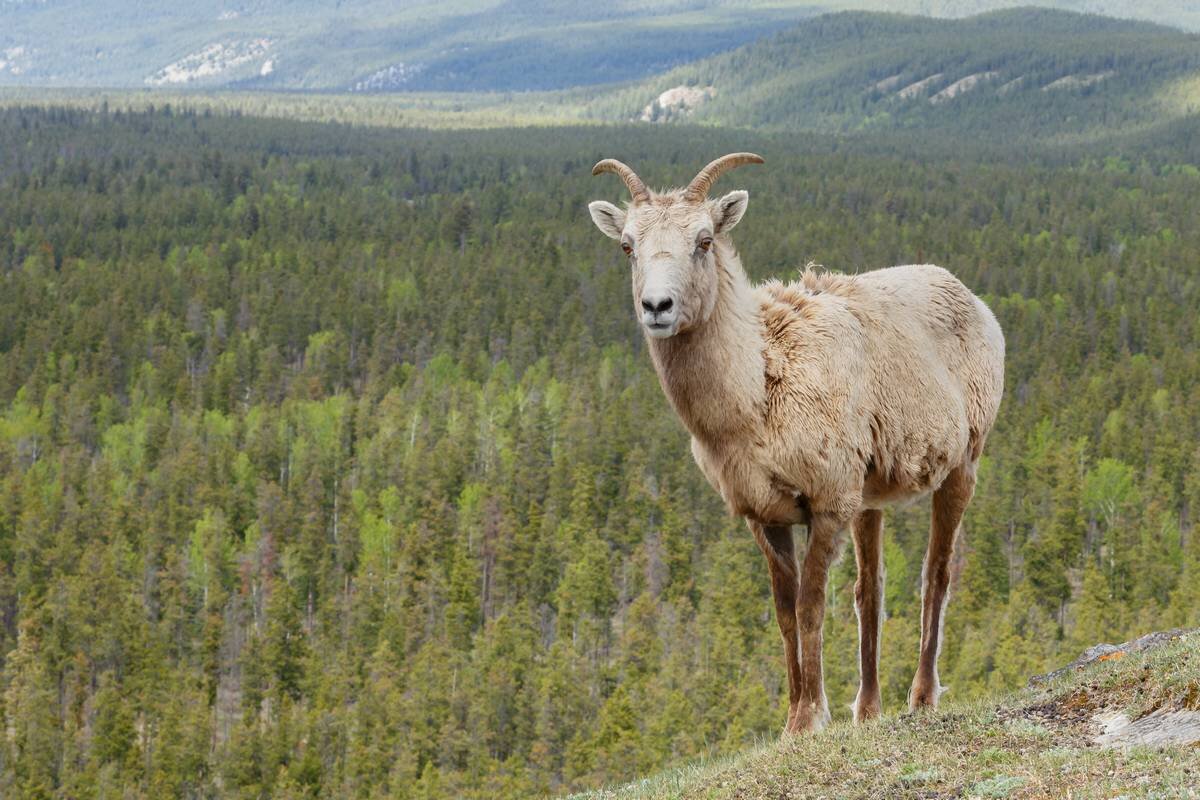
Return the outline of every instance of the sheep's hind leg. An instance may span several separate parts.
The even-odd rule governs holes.
[[[846,521],[828,513],[813,513],[810,523],[808,548],[801,569],[799,596],[796,606],[797,627],[799,632],[801,685],[799,702],[794,720],[789,722],[789,730],[793,732],[821,730],[828,722],[830,717],[823,682],[822,645],[826,587],[829,567],[839,554]]]
[[[882,511],[869,509],[860,512],[853,522],[853,535],[857,565],[857,580],[855,586],[855,598],[859,629],[860,687],[853,707],[854,721],[861,722],[880,716],[881,710],[881,697],[878,674],[880,635],[883,611],[883,596],[885,576],[882,560]]]
[[[921,646],[918,667],[909,697],[910,708],[914,710],[924,707],[935,708],[942,690],[937,669],[937,662],[942,636],[942,615],[948,598],[949,566],[960,522],[973,493],[975,482],[975,464],[969,462],[954,469],[933,495],[931,533],[923,571],[922,616]]]
[[[793,730],[800,694],[800,669],[795,610],[797,597],[798,579],[793,534],[790,526],[765,526],[752,520],[747,522],[767,561],[770,574],[778,624],[783,638],[789,688],[789,711],[784,733]]]

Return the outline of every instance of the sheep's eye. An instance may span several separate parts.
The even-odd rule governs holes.
[[[711,237],[706,237],[701,239],[698,245],[701,250],[707,253],[711,248],[713,241]]]
[[[632,245],[627,242],[622,242],[621,247],[624,253],[628,256],[632,256],[633,250]]]

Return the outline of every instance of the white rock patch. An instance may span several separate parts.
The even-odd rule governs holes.
[[[883,79],[875,83],[874,87],[876,90],[885,92],[894,89],[899,83],[903,75],[899,73]]]
[[[0,58],[0,72],[7,71],[14,75],[18,75],[25,71],[29,64],[28,52],[24,46],[15,46],[4,49]]]
[[[402,88],[410,79],[424,71],[424,64],[408,64],[401,62],[379,70],[358,81],[348,89],[353,92],[375,92],[396,90]]]
[[[1048,91],[1060,89],[1080,88],[1090,86],[1101,82],[1115,75],[1116,71],[1111,70],[1103,72],[1090,74],[1064,76],[1042,87],[1042,91]]]
[[[930,85],[943,77],[943,73],[937,73],[913,83],[900,90],[895,96],[901,99],[909,99],[918,95],[925,91]]]
[[[1001,96],[1006,95],[1020,87],[1025,81],[1027,76],[1020,76],[1000,86],[997,92]]]
[[[1094,737],[1095,744],[1109,748],[1123,748],[1138,745],[1157,747],[1200,743],[1200,711],[1173,711],[1161,709],[1133,722],[1126,714],[1119,712],[1109,712],[1096,715],[1093,720],[1102,726],[1104,732]]]
[[[272,40],[264,37],[230,43],[213,43],[200,50],[166,66],[144,80],[146,84],[154,86],[184,83],[214,77],[255,60],[265,55],[273,44]]]
[[[945,102],[973,89],[982,82],[994,79],[999,73],[995,71],[988,71],[969,75],[951,84],[930,98],[931,104],[939,104]]]
[[[663,92],[653,101],[644,108],[639,119],[646,122],[663,121],[673,116],[689,113],[716,95],[716,90],[714,86],[700,87],[680,85],[669,89]]]

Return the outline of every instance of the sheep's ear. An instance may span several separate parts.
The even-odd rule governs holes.
[[[620,240],[622,236],[626,216],[624,211],[606,201],[592,201],[588,207],[592,219],[601,232],[613,239]]]
[[[740,221],[748,206],[748,192],[741,190],[736,190],[725,195],[718,200],[713,214],[716,233],[727,233]]]

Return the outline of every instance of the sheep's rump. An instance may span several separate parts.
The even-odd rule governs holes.
[[[872,345],[868,352],[888,371],[903,371],[921,383],[929,383],[931,377],[953,393],[960,394],[971,443],[971,460],[977,459],[984,439],[995,421],[1003,389],[1004,342],[1002,332],[991,310],[946,269],[932,265],[906,265],[865,273],[848,279],[850,295],[858,294],[861,321]],[[886,374],[879,375],[884,383],[891,383]]]

